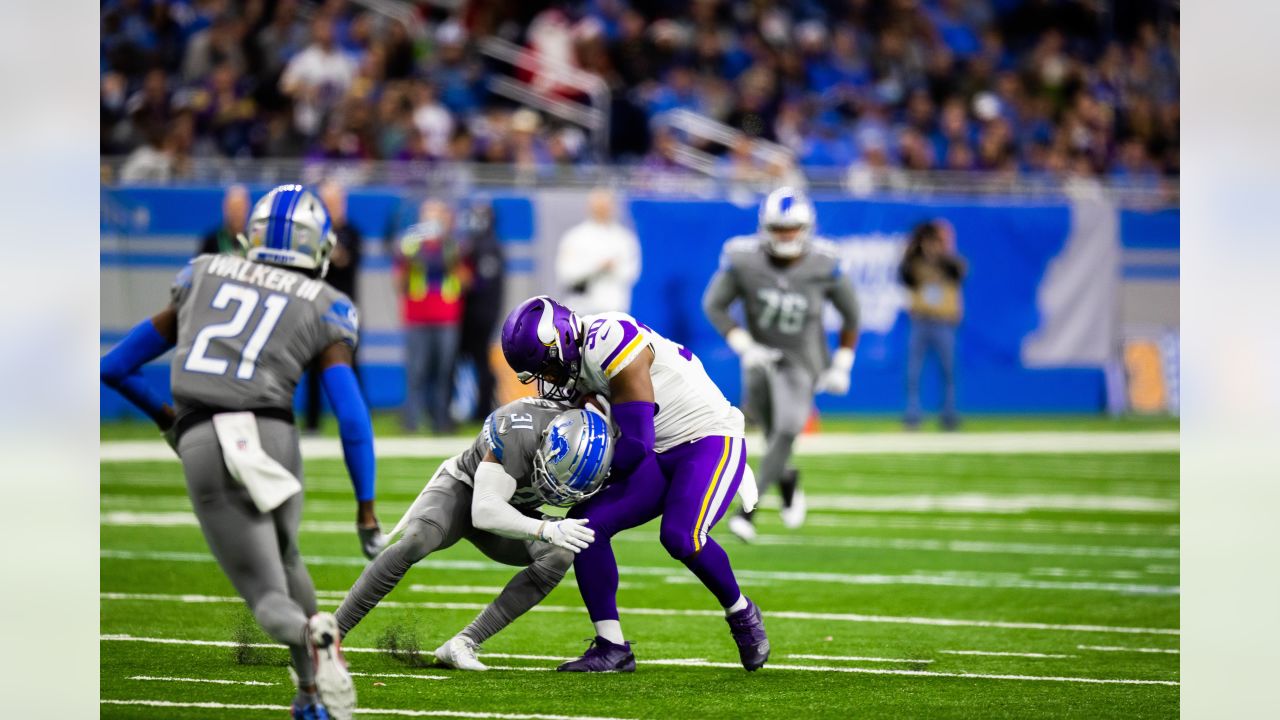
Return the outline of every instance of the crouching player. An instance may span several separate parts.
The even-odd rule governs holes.
[[[617,533],[662,516],[660,539],[666,551],[686,565],[705,585],[723,607],[743,665],[749,670],[759,669],[768,658],[769,646],[759,608],[741,593],[726,553],[708,534],[727,509],[744,476],[746,455],[743,415],[728,402],[690,351],[664,338],[625,313],[610,312],[582,317],[547,296],[538,296],[523,302],[508,315],[500,337],[505,358],[524,383],[537,379],[543,396],[597,393],[611,405],[611,416],[620,431],[614,454],[613,473],[620,475],[596,495],[571,509],[570,516],[588,520],[597,540],[573,561],[579,587],[597,634],[584,656],[559,666],[560,671],[591,672],[634,671],[635,659],[621,629],[617,605],[618,571],[610,540]]]
[[[523,567],[473,622],[434,652],[441,663],[465,670],[486,670],[477,657],[477,647],[544,599],[564,577],[576,553],[590,545],[594,535],[586,520],[544,518],[536,511],[543,503],[564,507],[582,501],[598,491],[609,472],[614,449],[609,423],[601,413],[545,399],[521,399],[503,406],[488,417],[479,436],[468,450],[444,462],[390,535],[404,534],[363,571],[335,614],[342,632],[347,633],[402,579],[409,568],[433,552],[448,548],[464,537],[494,561]]]
[[[322,281],[335,240],[326,211],[316,196],[296,184],[277,187],[256,204],[249,218],[245,257],[200,255],[176,278],[170,306],[137,326],[101,360],[101,379],[147,413],[164,431],[181,459],[192,505],[212,554],[267,634],[290,649],[298,690],[291,710],[293,718],[350,720],[356,693],[340,649],[338,625],[331,613],[318,612],[314,586],[298,550],[297,535],[302,509],[302,461],[291,409],[296,385],[304,369],[318,359],[325,389],[338,417],[345,459],[358,499],[357,532],[366,556],[376,555],[383,541],[373,509],[375,466],[371,421],[351,367],[357,336],[357,316],[350,299]],[[138,369],[176,345],[171,369],[172,409],[149,387]]]

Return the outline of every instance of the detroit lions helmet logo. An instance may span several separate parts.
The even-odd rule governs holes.
[[[568,440],[564,435],[560,426],[554,423],[550,428],[550,442],[552,454],[549,460],[554,463],[559,463],[569,453],[570,449]]]

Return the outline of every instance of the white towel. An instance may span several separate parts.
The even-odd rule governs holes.
[[[758,502],[758,486],[753,472],[750,465],[744,465],[744,475],[739,485],[738,491],[738,495],[741,501],[743,511],[750,512],[755,508]]]
[[[255,414],[251,412],[219,413],[211,418],[220,444],[225,464],[232,477],[245,486],[258,510],[264,513],[271,512],[303,488],[301,483],[291,472],[270,456],[262,448]]]

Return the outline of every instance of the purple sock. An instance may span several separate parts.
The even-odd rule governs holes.
[[[722,607],[730,607],[739,597],[741,592],[726,552],[714,539],[708,537],[699,552],[694,556],[684,561],[687,566],[715,596]]]
[[[574,569],[580,592],[592,622],[598,622],[604,620],[618,620],[617,597],[619,579],[616,561],[609,539],[598,537],[592,544],[577,555],[574,562]]]

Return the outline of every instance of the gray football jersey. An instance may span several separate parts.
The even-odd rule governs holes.
[[[250,261],[230,255],[202,255],[192,260],[176,278],[172,291],[172,301],[177,310],[177,344],[171,367],[171,386],[178,415],[198,409],[219,410],[243,410],[259,408],[292,409],[296,383],[303,372],[324,349],[339,341],[356,348],[359,317],[350,299],[325,282],[292,270]]]
[[[704,304],[711,320],[724,335],[734,324],[727,308],[736,300],[742,301],[747,329],[755,341],[782,351],[784,361],[807,369],[816,375],[829,364],[829,350],[821,319],[825,303],[830,299],[844,319],[844,329],[857,329],[857,307],[852,283],[841,270],[834,246],[825,241],[813,240],[800,258],[786,266],[776,265],[767,254],[765,240],[757,236],[740,236],[727,241],[722,251],[719,270],[709,286]]]
[[[517,481],[517,489],[509,503],[524,511],[535,509],[543,504],[532,485],[534,455],[541,443],[544,430],[560,414],[574,407],[569,403],[539,398],[521,398],[502,406],[489,415],[474,443],[458,457],[457,468],[469,477],[473,477],[481,461],[491,450],[506,472]]]

